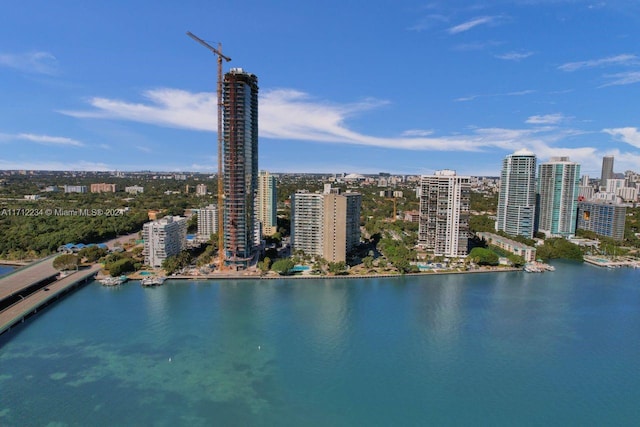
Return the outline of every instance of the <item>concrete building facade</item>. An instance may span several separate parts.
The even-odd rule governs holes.
[[[257,211],[258,219],[261,224],[263,235],[270,236],[277,232],[277,184],[276,176],[272,175],[267,171],[260,171],[258,177],[258,198]]]
[[[620,241],[624,239],[624,234],[626,215],[626,206],[612,203],[593,201],[582,201],[578,203],[578,217],[577,228],[583,230],[591,231],[599,235],[611,238]]]
[[[358,193],[351,193],[337,194],[333,193],[325,194],[298,192],[292,196],[291,239],[293,251],[301,250],[310,255],[320,256],[330,262],[346,261],[346,257],[360,243],[360,213],[362,196]]]
[[[162,266],[162,262],[167,258],[179,254],[186,246],[186,239],[187,221],[185,217],[172,216],[168,216],[158,220],[144,224],[143,229],[143,233],[144,245],[143,254],[145,258],[145,264],[156,268]]]
[[[197,238],[202,241],[207,241],[210,239],[211,235],[217,233],[218,229],[218,210],[217,205],[212,204],[199,209],[197,219]]]
[[[116,192],[116,184],[102,183],[94,183],[96,184],[91,184],[90,188],[90,192],[93,193],[114,192]]]
[[[465,176],[457,176],[455,171],[443,170],[429,176],[422,176],[421,183],[419,237],[419,245],[424,248],[433,252],[437,256],[460,257],[466,256],[468,252],[469,226],[469,208],[470,178]]]
[[[255,254],[256,247],[259,243],[259,224],[257,220],[256,209],[258,174],[258,82],[256,76],[239,68],[234,68],[224,75],[223,84],[223,183],[224,194],[223,215],[224,249],[226,264],[234,268],[246,268]]]

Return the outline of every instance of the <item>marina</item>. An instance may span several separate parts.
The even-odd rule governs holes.
[[[586,263],[600,267],[611,268],[629,267],[634,268],[640,268],[640,262],[637,258],[621,256],[613,257],[609,257],[602,255],[592,256],[594,255],[585,255],[584,260]]]

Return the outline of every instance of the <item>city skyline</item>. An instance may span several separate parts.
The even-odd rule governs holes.
[[[604,3],[555,0],[501,0],[484,7],[469,1],[396,4],[378,0],[364,8],[355,4],[303,5],[287,1],[277,5],[191,2],[187,5],[115,2],[83,5],[64,0],[53,5],[35,0],[29,4],[5,4],[0,29],[5,44],[0,50],[0,78],[3,96],[0,105],[0,169],[216,171],[215,58],[184,35],[188,29],[211,43],[223,42],[223,53],[233,59],[224,68],[241,67],[260,76],[260,168],[276,172],[373,173],[429,174],[447,167],[465,175],[498,176],[503,157],[520,149],[529,149],[543,162],[554,156],[567,156],[581,165],[582,174],[599,177],[603,156],[615,156],[615,172],[640,169],[640,126],[633,110],[621,107],[633,104],[640,89],[640,60],[636,28],[640,20],[640,4],[623,0]]]

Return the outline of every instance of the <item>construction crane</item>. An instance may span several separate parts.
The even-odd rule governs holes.
[[[214,53],[217,57],[217,104],[218,108],[217,115],[218,155],[218,178],[217,182],[218,194],[218,242],[219,264],[219,270],[223,270],[225,258],[224,249],[224,225],[223,218],[224,214],[223,197],[224,192],[223,187],[223,133],[222,114],[223,110],[222,91],[222,66],[223,60],[228,62],[232,59],[222,54],[222,46],[220,42],[217,49],[213,47],[203,40],[188,31],[187,35]]]

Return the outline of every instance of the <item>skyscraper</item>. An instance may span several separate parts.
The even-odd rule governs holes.
[[[496,230],[501,231],[513,236],[520,235],[532,239],[534,232],[536,189],[535,173],[536,169],[536,156],[528,150],[521,150],[505,157],[503,163],[497,213]]]
[[[357,246],[360,240],[360,229],[359,225],[362,196],[358,193],[346,193],[342,194],[330,193],[321,194],[317,193],[299,192],[292,195],[291,236],[292,247],[293,251],[302,250],[305,254],[320,256],[328,261],[333,262],[345,261],[347,254]]]
[[[257,209],[258,219],[261,224],[263,234],[267,236],[273,235],[277,230],[277,200],[276,177],[265,171],[260,171],[258,178],[258,205]]]
[[[469,225],[469,210],[470,178],[456,175],[455,171],[447,170],[441,170],[430,176],[422,176],[421,182],[419,237],[419,245],[433,251],[434,255],[456,257],[466,256],[468,251]]]
[[[248,266],[259,242],[259,227],[255,210],[257,194],[258,166],[258,90],[257,77],[239,68],[234,68],[224,75],[223,86],[223,173],[224,203],[223,217],[224,227],[224,247],[226,264],[234,268],[244,268]]]
[[[538,183],[539,205],[538,229],[549,237],[567,237],[575,234],[577,210],[578,192],[580,173],[580,165],[570,161],[568,157],[552,157],[550,161],[539,165]]]
[[[603,156],[602,167],[600,186],[602,187],[606,187],[608,179],[612,179],[614,176],[613,172],[614,158],[613,156]]]

